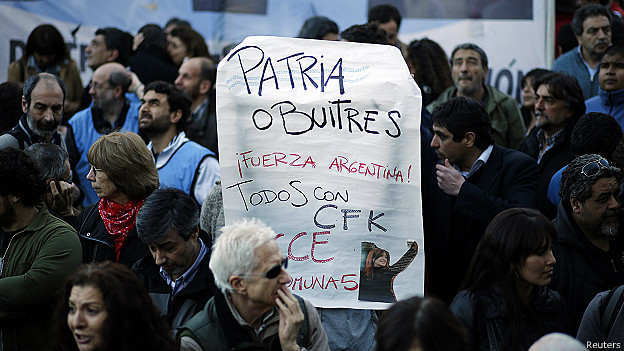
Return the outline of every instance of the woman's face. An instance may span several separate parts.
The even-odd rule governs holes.
[[[108,314],[106,310],[102,295],[99,289],[89,285],[85,286],[74,286],[71,290],[68,303],[69,309],[67,320],[69,328],[73,335],[79,350],[82,351],[92,351],[98,349],[101,345],[104,339],[103,330]]]
[[[550,284],[552,278],[554,265],[556,261],[551,250],[551,246],[547,246],[539,252],[529,255],[524,262],[524,263],[517,272],[520,278],[532,285],[537,286],[545,286]]]
[[[375,259],[373,263],[373,267],[386,267],[388,263],[388,260],[384,252],[383,254],[376,259]]]
[[[530,78],[525,78],[525,83],[522,89],[522,100],[523,106],[527,107],[528,108],[534,108],[535,104],[535,92],[532,87],[533,83],[532,79]]]
[[[171,36],[168,42],[167,46],[167,50],[172,60],[175,64],[179,66],[183,61],[185,57],[189,56],[188,50],[185,44],[181,41],[179,37]]]
[[[86,177],[90,181],[93,188],[99,198],[104,198],[115,201],[121,204],[126,203],[122,199],[124,196],[117,188],[113,182],[109,180],[108,176],[106,174],[103,170],[95,168],[94,166],[90,166],[90,170]]]

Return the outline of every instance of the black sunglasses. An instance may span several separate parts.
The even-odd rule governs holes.
[[[284,258],[281,262],[280,264],[276,265],[270,269],[264,274],[248,274],[243,276],[263,276],[267,278],[268,279],[272,279],[276,278],[280,275],[282,268],[282,266],[285,270],[288,266],[288,258]]]
[[[584,176],[590,177],[598,173],[603,166],[607,166],[606,167],[610,166],[609,162],[606,159],[602,158],[600,160],[591,162],[583,166],[581,172]]]

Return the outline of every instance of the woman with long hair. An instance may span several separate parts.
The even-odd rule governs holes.
[[[209,52],[208,47],[203,36],[199,33],[192,29],[187,27],[178,27],[171,30],[167,37],[167,51],[176,67],[180,67],[186,58],[199,57],[206,57],[212,60],[213,59]]]
[[[359,300],[383,302],[387,302],[392,303],[397,301],[393,288],[393,282],[395,277],[409,266],[409,265],[418,253],[418,246],[416,242],[413,242],[405,254],[396,262],[392,265],[389,264],[390,260],[390,255],[388,251],[376,247],[370,250],[367,255],[365,268],[362,270],[360,275]]]
[[[441,93],[448,88],[454,85],[451,74],[451,70],[449,64],[440,64],[448,61],[447,55],[441,47],[434,41],[427,38],[412,41],[408,47],[408,58],[407,62],[414,79],[421,89],[423,99],[422,104],[423,108],[438,98]]]
[[[178,349],[165,321],[155,307],[143,285],[126,266],[109,262],[94,264],[84,264],[73,274],[67,280],[60,296],[55,324],[58,329],[56,349],[64,351],[143,351],[173,351]]]
[[[556,240],[556,231],[554,225],[537,210],[524,208],[512,208],[499,213],[489,224],[477,248],[464,282],[464,289],[455,298],[450,306],[451,310],[465,326],[471,339],[470,350],[500,350],[523,351],[543,335],[561,330],[563,325],[563,305],[559,294],[547,288],[552,278],[555,261],[550,245]]]

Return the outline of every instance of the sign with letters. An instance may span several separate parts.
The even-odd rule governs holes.
[[[258,218],[275,230],[281,251],[289,258],[288,272],[292,277],[289,288],[318,307],[386,308],[396,300],[423,293],[424,269],[420,177],[420,133],[421,95],[399,50],[393,46],[274,37],[248,37],[219,63],[216,83],[221,169],[226,225],[244,218]]]

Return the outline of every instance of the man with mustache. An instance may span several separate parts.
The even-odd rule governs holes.
[[[53,143],[67,150],[64,139],[57,130],[62,118],[64,103],[67,91],[65,83],[57,76],[47,73],[40,73],[36,75],[29,77],[24,84],[22,100],[22,107],[24,114],[17,125],[10,131],[0,137],[0,148],[14,147],[23,150],[27,147],[36,143]]]
[[[562,174],[560,193],[561,199],[557,211],[556,223],[558,239],[552,249],[557,260],[551,286],[560,293],[565,302],[569,318],[565,331],[575,336],[586,307],[596,294],[624,283],[624,249],[620,236],[621,206],[619,196],[620,169],[609,164],[607,160],[596,154],[587,154],[574,159]]]
[[[611,15],[605,7],[597,4],[590,4],[580,8],[575,11],[572,23],[572,28],[579,45],[575,48],[560,56],[553,64],[552,70],[558,72],[565,72],[577,78],[582,89],[583,93],[584,99],[588,99],[598,94],[599,85],[598,80],[599,64],[602,57],[606,50],[611,44],[611,26],[612,20]]]
[[[624,129],[624,45],[620,44],[616,44],[608,48],[600,62],[599,82],[600,88],[598,96],[586,100],[587,112],[599,112],[612,115]]]
[[[548,187],[553,176],[557,171],[569,163],[575,156],[571,149],[570,143],[572,131],[577,121],[585,112],[585,105],[581,89],[577,80],[570,75],[559,73],[551,73],[536,80],[533,85],[536,95],[535,113],[536,117],[535,128],[532,129],[520,150],[537,160],[540,177],[538,192],[537,209],[550,219],[554,218],[556,214],[556,207],[547,198]]]
[[[188,139],[184,131],[190,112],[191,100],[184,91],[170,83],[162,81],[156,81],[149,84],[145,89],[145,94],[141,100],[142,104],[139,111],[139,130],[151,140],[147,146],[153,155],[159,175],[160,185],[164,187],[175,187],[190,195],[200,206],[220,175],[219,164],[214,153],[208,149]]]
[[[505,148],[494,144],[489,116],[481,102],[465,97],[455,97],[441,104],[433,113],[433,129],[435,133],[431,145],[441,161],[432,169],[422,171],[428,175],[423,185],[423,222],[425,243],[428,293],[450,303],[458,291],[477,245],[488,223],[501,211],[514,207],[534,207],[538,182],[537,162],[521,152]]]
[[[472,43],[459,44],[453,51],[450,60],[452,77],[455,84],[441,93],[437,99],[427,106],[427,110],[431,112],[444,102],[454,97],[463,96],[475,99],[483,103],[490,117],[494,135],[494,140],[496,144],[504,147],[518,149],[522,144],[525,138],[526,130],[517,102],[512,97],[505,94],[490,85],[485,84],[485,78],[489,70],[487,56],[483,49]]]

